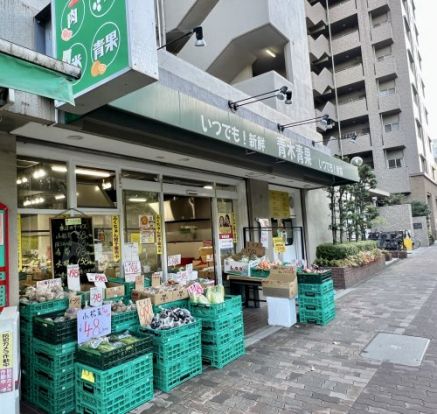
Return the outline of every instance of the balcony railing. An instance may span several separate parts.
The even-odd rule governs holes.
[[[372,43],[380,43],[382,42],[393,38],[393,34],[391,22],[386,22],[373,27],[372,27],[371,31],[371,35]]]
[[[332,43],[333,53],[338,54],[346,52],[360,46],[360,39],[358,29],[333,38]]]
[[[368,112],[367,104],[367,100],[365,97],[363,98],[356,99],[340,103],[339,108],[339,116],[342,121],[346,120],[360,117],[365,116]]]
[[[337,87],[341,87],[349,85],[363,80],[364,75],[363,70],[363,64],[359,63],[344,69],[335,73]]]
[[[338,3],[331,7],[330,7],[329,11],[330,23],[334,23],[338,21],[349,17],[357,13],[356,0],[345,0]]]

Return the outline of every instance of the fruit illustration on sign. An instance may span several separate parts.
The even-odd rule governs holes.
[[[65,41],[69,41],[72,37],[73,33],[70,29],[65,28],[64,30],[63,28],[61,35],[61,39]]]
[[[71,8],[75,6],[79,1],[80,0],[71,0],[68,5],[69,8]]]
[[[91,67],[91,75],[94,77],[98,77],[96,76],[102,75],[106,72],[107,66],[99,61],[100,60],[95,60],[97,61],[94,61]]]

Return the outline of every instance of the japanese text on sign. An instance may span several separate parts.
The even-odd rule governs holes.
[[[0,332],[0,393],[12,392],[14,390],[13,369],[13,335],[11,331]]]
[[[80,280],[80,272],[79,265],[77,264],[73,264],[71,265],[67,265],[67,285],[69,290],[77,291],[81,291]]]
[[[153,318],[153,310],[150,298],[140,300],[136,301],[137,312],[139,317],[140,325],[143,326],[149,326]]]
[[[97,306],[101,306],[103,303],[103,288],[99,287],[95,287],[90,289],[90,306],[97,307]]]
[[[111,333],[111,305],[107,304],[100,307],[93,308],[89,308],[79,311],[77,315],[77,335],[79,344],[83,343],[91,339],[107,335]]]
[[[141,264],[139,260],[134,260],[136,261],[124,261],[124,273],[126,282],[134,282],[136,277],[137,276],[141,274]]]
[[[60,278],[56,278],[54,279],[48,279],[40,281],[38,281],[36,285],[38,289],[39,288],[45,288],[62,287],[62,279]]]
[[[177,254],[179,255],[172,255],[168,256],[168,265],[169,267],[173,267],[179,265],[181,262],[181,254]]]
[[[113,260],[116,262],[120,261],[120,233],[119,216],[115,215],[116,216],[112,216],[112,240]]]

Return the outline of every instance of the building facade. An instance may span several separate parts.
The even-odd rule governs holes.
[[[137,86],[138,78],[121,82],[116,74],[108,80],[118,82],[101,94],[100,84],[88,88],[89,100],[76,93],[76,106],[67,106],[39,94],[9,89],[6,78],[1,86],[5,97],[1,111],[0,134],[1,202],[8,205],[10,213],[10,291],[12,304],[17,302],[19,279],[26,281],[50,277],[54,272],[54,247],[50,238],[50,219],[61,214],[84,214],[92,218],[97,270],[118,274],[128,245],[137,243],[143,271],[168,270],[168,256],[179,256],[188,260],[202,256],[205,250],[211,253],[212,273],[221,281],[223,258],[243,248],[245,240],[263,241],[271,258],[314,260],[315,246],[330,240],[328,201],[323,187],[357,181],[357,168],[332,156],[329,148],[317,143],[321,138],[314,125],[303,125],[280,132],[277,126],[314,117],[304,0],[246,0],[238,2],[238,11],[231,0],[146,1],[136,10],[132,6],[137,0],[126,0],[128,20],[142,31],[146,25],[137,16],[144,16],[149,21],[147,38],[135,39],[146,47],[137,51],[148,71],[148,86]],[[83,73],[79,79],[72,79],[71,64],[65,66],[74,89],[88,74],[84,57],[73,59],[53,47],[59,39],[58,29],[62,28],[46,1],[22,0],[15,2],[0,0],[0,38],[7,44],[17,44],[31,50],[34,67],[50,56],[65,61],[76,64]],[[113,61],[102,64],[105,54],[119,45],[112,43],[103,50],[93,47],[92,53],[103,60],[92,65],[90,82],[104,73]],[[227,103],[274,90],[274,98],[232,110]],[[207,47],[194,47],[192,36],[170,43],[202,24]],[[276,257],[271,238],[277,234],[287,234],[286,256]],[[76,15],[68,21],[69,29],[60,36],[64,42],[88,23],[76,23]],[[159,233],[150,234],[139,219],[148,215],[159,222]],[[275,96],[283,85],[293,92],[293,105],[287,105]],[[232,231],[224,234],[221,218],[231,223]],[[1,52],[20,62],[12,47]],[[71,7],[83,7],[87,2],[71,2]],[[96,106],[94,98],[107,101]],[[93,110],[85,110],[84,105],[94,105]]]
[[[337,130],[324,133],[324,143],[337,154],[352,157],[358,155],[374,169],[378,182],[378,188],[393,193],[404,193],[411,200],[420,200],[428,203],[432,212],[431,223],[432,231],[436,233],[437,201],[436,166],[432,151],[432,141],[428,134],[428,114],[425,104],[425,88],[421,73],[422,58],[420,53],[418,28],[416,24],[414,0],[380,0],[314,1],[308,0],[306,4],[308,35],[316,112],[320,114],[329,114],[338,124]]]

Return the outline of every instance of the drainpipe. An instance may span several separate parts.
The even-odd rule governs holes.
[[[335,67],[334,57],[332,45],[332,36],[330,19],[329,6],[328,1],[330,0],[326,0],[326,7],[329,41],[331,58],[331,62],[333,74],[334,91],[336,111],[338,127],[339,136],[338,143],[338,147],[340,154],[341,158],[343,158],[342,138],[341,125],[338,97],[337,86],[336,82]]]
[[[156,0],[155,4],[156,14],[156,19],[158,38],[158,48],[166,43],[165,18],[163,0]]]

